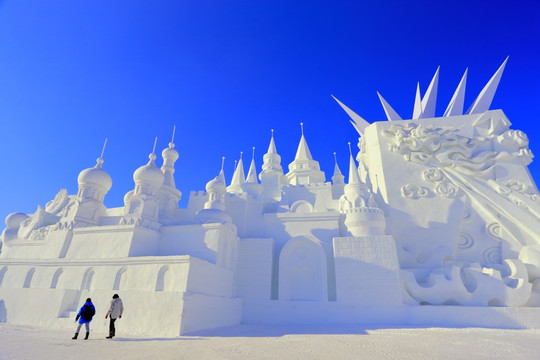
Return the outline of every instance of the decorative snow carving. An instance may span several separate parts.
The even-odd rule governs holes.
[[[409,184],[405,184],[401,189],[402,196],[406,198],[412,199],[416,199],[424,197],[426,197],[429,195],[429,191],[427,188],[415,185]]]
[[[442,196],[449,198],[453,198],[457,196],[459,193],[459,188],[453,184],[449,182],[444,182],[437,184],[435,188],[435,193]]]

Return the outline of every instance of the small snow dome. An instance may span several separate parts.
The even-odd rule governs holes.
[[[102,168],[103,159],[101,157],[97,159],[97,163],[95,167],[86,169],[81,172],[78,177],[78,182],[79,186],[84,185],[97,186],[104,189],[105,192],[109,191],[112,185],[112,180],[109,174],[104,170]]]
[[[164,179],[164,175],[162,171],[158,168],[156,166],[154,162],[156,156],[153,152],[149,156],[149,162],[145,165],[140,167],[134,172],[133,177],[135,183],[143,183],[158,186],[162,185]]]
[[[169,147],[164,149],[162,152],[162,155],[163,159],[169,159],[173,161],[174,162],[178,159],[179,155],[177,151],[174,148],[175,146],[173,142],[169,143]]]
[[[226,188],[224,183],[223,183],[219,177],[215,177],[213,180],[209,181],[206,185],[206,191],[209,192],[213,192],[224,193],[226,192]]]

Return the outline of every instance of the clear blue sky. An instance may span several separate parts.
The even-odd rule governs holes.
[[[411,117],[417,80],[423,94],[437,67],[441,66],[437,114],[442,115],[465,69],[469,68],[466,101],[467,108],[508,54],[510,58],[491,109],[503,108],[515,128],[527,132],[532,152],[540,155],[540,0],[490,1],[281,1],[230,0],[200,1],[6,0],[0,2],[0,147],[2,169],[0,179],[0,219],[15,211],[33,213],[38,204],[45,205],[62,187],[75,195],[79,171],[95,165],[105,138],[109,138],[103,167],[112,175],[113,187],[104,200],[108,207],[123,206],[123,195],[133,188],[132,172],[147,162],[156,135],[160,152],[170,140],[173,125],[178,126],[175,140],[180,156],[176,168],[176,186],[183,192],[182,207],[186,204],[190,190],[201,190],[219,171],[222,156],[226,156],[226,178],[230,181],[235,160],[243,150],[246,162],[251,159],[251,148],[255,146],[258,171],[269,142],[270,129],[275,129],[275,138],[284,168],[293,160],[300,135],[300,121],[305,123],[305,135],[313,155],[330,179],[333,170],[335,150],[342,170],[347,173],[347,141],[356,144],[356,133],[329,94],[333,94],[370,122],[386,119],[375,92],[379,90],[403,118]],[[538,158],[530,167],[536,181],[540,181],[540,167]]]

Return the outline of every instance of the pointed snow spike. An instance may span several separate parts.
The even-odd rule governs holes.
[[[378,95],[388,120],[389,121],[391,121],[402,120],[402,119],[397,113],[388,103],[382,96],[378,91],[377,94]]]
[[[226,182],[224,172],[224,167],[225,157],[222,157],[222,162],[220,171],[218,177],[221,182],[226,186]]]
[[[295,157],[295,161],[298,160],[313,160],[312,156],[308,147],[307,142],[304,136],[303,129],[303,123],[301,123],[302,134],[301,137],[297,150]]]
[[[469,109],[466,114],[474,114],[483,112],[488,111],[494,96],[503,73],[504,69],[509,57],[507,57],[502,64],[489,81],[482,90],[474,102]]]
[[[237,164],[236,168],[231,181],[231,186],[234,185],[240,185],[244,183],[245,181],[245,177],[243,163],[241,156]]]
[[[450,101],[446,110],[443,115],[445,117],[452,116],[463,115],[464,97],[465,97],[466,83],[467,78],[468,68],[467,68],[464,73]]]
[[[248,183],[257,183],[257,175],[256,171],[255,160],[253,159],[252,158],[251,162],[247,177],[245,182]]]
[[[349,168],[349,175],[348,184],[357,184],[361,182],[360,179],[354,158],[351,151],[350,155]]]
[[[271,140],[268,149],[267,154],[277,154],[277,151],[274,139],[274,129],[271,129]]]
[[[412,119],[418,119],[422,118],[422,101],[420,91],[420,86],[418,82],[416,91],[415,100],[414,106]]]
[[[331,95],[334,99],[342,108],[349,116],[352,119],[353,125],[358,132],[362,136],[365,130],[365,128],[371,124],[357,114],[352,110],[332,95]]]
[[[335,152],[332,154],[334,154],[335,164],[333,177],[338,176],[342,176],[342,174],[340,168],[339,168],[337,160],[337,156]]]
[[[363,137],[363,132],[357,124],[351,120],[350,121],[350,122],[355,129],[361,137],[362,135]]]
[[[440,65],[436,71],[427,90],[422,99],[422,118],[430,118],[435,117],[436,102],[437,100],[438,84]]]

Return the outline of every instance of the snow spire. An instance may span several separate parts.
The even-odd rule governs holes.
[[[436,71],[427,90],[422,99],[422,118],[430,118],[435,117],[435,113],[437,96],[439,75],[440,65]]]
[[[422,116],[422,101],[420,91],[420,86],[418,82],[416,91],[415,100],[414,106],[412,119],[420,119]]]
[[[474,102],[469,109],[466,114],[475,114],[484,112],[488,111],[494,96],[503,73],[504,69],[509,57],[507,57],[502,64],[489,81],[482,90]]]
[[[295,160],[313,160],[313,159],[306,141],[304,136],[303,123],[303,122],[300,123],[301,127],[301,137],[295,157]]]
[[[349,169],[349,177],[348,184],[357,184],[361,182],[360,179],[354,158],[352,154],[352,152],[350,142],[348,142],[349,150],[350,154]]]
[[[231,181],[231,184],[227,187],[227,191],[233,193],[238,193],[242,192],[241,184],[245,183],[245,177],[243,164],[242,157],[243,152],[240,152],[240,159],[239,159]]]
[[[224,165],[225,157],[222,157],[222,162],[220,171],[218,176],[219,180],[223,183],[224,186],[226,186],[226,184],[224,172]]]
[[[302,132],[300,141],[294,161],[289,164],[289,172],[285,175],[290,185],[296,185],[316,183],[321,183],[325,181],[325,176],[319,167],[319,163],[313,159],[303,133],[303,123],[300,123]]]
[[[257,183],[257,176],[255,162],[254,158],[255,152],[255,147],[253,147],[252,150],[252,158],[248,172],[247,178],[246,179],[246,183]]]
[[[351,119],[351,123],[355,129],[356,129],[360,136],[363,136],[365,129],[366,128],[371,124],[365,120],[344,104],[335,97],[331,95],[334,99],[342,108],[349,116]]]
[[[261,174],[264,173],[278,171],[276,172],[284,173],[280,164],[281,160],[281,156],[277,153],[274,136],[274,129],[271,129],[271,138],[267,153],[263,157],[263,161],[262,170]],[[262,181],[261,175],[259,177]]]
[[[388,103],[382,96],[378,91],[377,94],[378,95],[388,120],[389,121],[391,121],[402,120],[402,119],[397,113]]]
[[[338,165],[337,159],[336,152],[333,153],[335,162],[334,173],[332,177],[332,180],[333,184],[343,184],[344,182],[344,177]]]
[[[463,115],[463,110],[465,93],[468,68],[467,68],[464,73],[443,115],[444,117],[460,115]]]

